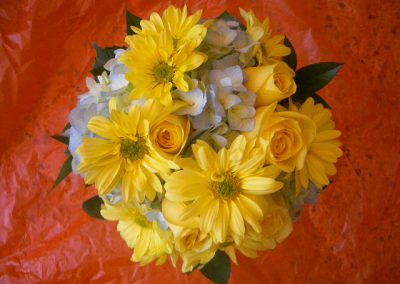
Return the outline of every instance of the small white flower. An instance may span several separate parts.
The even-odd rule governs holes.
[[[73,128],[82,135],[86,134],[87,132],[87,124],[90,119],[98,113],[97,110],[97,104],[93,103],[92,103],[88,105],[79,105],[72,110],[69,114],[69,121],[72,127]]]
[[[204,130],[216,125],[220,123],[225,115],[225,112],[223,107],[218,100],[216,94],[216,89],[214,85],[209,85],[207,92],[207,103],[202,113],[198,115],[191,118],[192,124],[195,130]]]
[[[150,222],[156,221],[162,230],[167,230],[168,228],[168,226],[163,215],[160,211],[155,210],[151,210],[144,213],[144,214],[147,220]]]
[[[195,116],[201,114],[207,102],[207,97],[204,91],[198,85],[198,81],[196,80],[192,80],[193,88],[193,89],[188,92],[183,92],[178,90],[175,92],[181,100],[182,100],[188,104],[188,105],[182,108],[178,111],[175,113],[178,115],[188,115]]]
[[[122,194],[121,189],[120,187],[116,187],[108,194],[104,197],[112,204],[115,205],[120,202],[122,201]]]
[[[251,39],[245,31],[239,31],[238,34],[233,43],[235,50],[241,53],[245,53],[249,52],[254,45],[258,44],[258,42]]]
[[[209,74],[209,81],[214,84],[219,88],[223,88],[225,92],[234,92],[232,91],[241,92],[246,92],[247,90],[243,85],[243,73],[242,69],[238,66],[232,66],[222,70],[211,70]]]
[[[218,20],[213,21],[212,25],[207,29],[207,34],[204,40],[207,43],[211,45],[222,47],[226,47],[230,45],[237,35],[237,31],[230,28],[230,26],[223,20],[218,19]]]
[[[232,130],[235,130],[247,132],[253,130],[254,126],[254,121],[255,111],[254,107],[245,105],[246,104],[238,104],[228,110],[228,121],[230,126]]]
[[[237,137],[238,133],[234,131],[232,131],[226,123],[220,123],[220,124],[210,129],[201,135],[200,134],[200,139],[207,142],[209,144],[217,151],[221,149],[221,148],[228,147],[231,142]]]
[[[240,53],[233,53],[231,54],[226,56],[219,60],[216,60],[212,61],[212,65],[213,69],[222,70],[232,66],[235,66],[240,65],[239,54]]]
[[[128,85],[128,81],[125,79],[125,75],[127,71],[127,69],[125,65],[119,62],[119,59],[122,54],[126,52],[126,50],[122,49],[118,49],[114,51],[115,57],[115,58],[109,60],[104,66],[106,70],[110,71],[109,80],[110,78],[110,87],[112,91],[114,91],[119,89],[124,88]]]

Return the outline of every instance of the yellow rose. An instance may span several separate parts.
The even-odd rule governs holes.
[[[262,229],[263,229],[262,233],[265,238],[270,238],[279,243],[283,242],[289,235],[292,231],[292,221],[289,212],[282,199],[278,199],[278,202],[274,201],[271,197],[266,197],[267,203],[269,205],[263,208],[264,219],[261,225]]]
[[[186,117],[182,116],[172,115],[168,115],[165,119],[154,124],[150,130],[150,139],[155,149],[164,157],[168,159],[172,160],[179,155],[186,143],[189,135],[190,129],[190,121]]]
[[[296,92],[296,84],[294,80],[295,73],[285,62],[280,62],[275,64],[265,66],[244,68],[244,72],[247,80],[245,84],[246,88],[256,94],[256,107],[265,106],[271,104],[271,103],[280,101],[290,96]]]
[[[277,243],[281,243],[289,236],[292,231],[292,221],[287,208],[283,199],[279,197],[274,197],[266,196],[261,200],[257,200],[257,204],[262,208],[264,218],[261,224],[262,231],[258,233],[251,228],[248,229],[242,242],[237,245],[237,249],[244,255],[252,258],[257,257],[257,251],[263,251],[269,249],[274,249]]]
[[[182,271],[185,272],[191,271],[199,265],[203,265],[212,259],[217,249],[217,245],[212,240],[210,234],[201,233],[199,229],[199,218],[194,218],[190,219],[180,220],[186,206],[184,203],[176,203],[164,199],[162,203],[162,213],[175,239],[175,251],[178,252],[182,259]]]
[[[295,111],[286,111],[274,112],[276,104],[273,104],[267,107],[263,107],[256,110],[255,127],[250,136],[257,136],[267,142],[265,161],[266,164],[272,164],[281,170],[289,173],[294,171],[295,169],[299,170],[303,168],[308,150],[316,134],[316,124],[308,117]]]

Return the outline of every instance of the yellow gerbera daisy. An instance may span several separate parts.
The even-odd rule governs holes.
[[[167,180],[165,185],[166,193],[165,198],[173,202],[186,202],[190,203],[184,210],[180,217],[183,220],[199,217],[199,228],[202,233],[210,233],[215,243],[223,243],[231,235],[238,243],[245,233],[245,224],[249,224],[255,231],[260,232],[261,228],[259,223],[263,217],[262,210],[255,201],[261,195],[269,194],[277,191],[282,187],[281,183],[270,177],[266,173],[264,166],[264,149],[254,147],[255,141],[247,141],[244,136],[240,134],[232,143],[230,149],[223,148],[217,153],[204,141],[198,140],[192,147],[194,159],[186,159],[181,165],[183,170],[174,172]]]
[[[200,10],[196,11],[193,15],[188,16],[186,4],[182,10],[171,5],[163,12],[162,18],[158,13],[152,13],[149,20],[143,20],[140,22],[141,28],[131,27],[136,34],[142,36],[154,36],[158,37],[164,30],[172,37],[176,47],[180,47],[185,44],[190,44],[194,48],[200,45],[206,34],[207,28],[203,25],[198,23],[201,17],[202,11]]]
[[[120,233],[122,238],[126,241],[128,247],[134,249],[134,250],[131,260],[134,262],[138,262],[142,265],[145,265],[155,260],[157,265],[164,263],[168,255],[172,253],[172,234],[170,230],[163,230],[160,226],[157,221],[149,221],[145,214],[151,210],[151,209],[143,205],[139,207],[135,207],[127,203],[121,202],[116,205],[112,205],[105,201],[105,203],[102,207],[101,214],[106,220],[118,221],[117,229]]]
[[[264,19],[262,24],[255,15],[253,11],[247,12],[240,8],[240,13],[242,17],[246,22],[246,32],[252,40],[260,42],[260,44],[253,47],[253,54],[256,58],[259,65],[268,65],[274,63],[282,57],[289,55],[291,52],[290,48],[289,48],[282,43],[285,37],[282,35],[278,35],[272,36],[268,18]]]
[[[188,45],[184,45],[179,49],[174,49],[174,39],[165,31],[155,37],[127,37],[127,42],[131,48],[121,56],[121,62],[127,66],[128,70],[125,78],[135,86],[130,95],[130,99],[137,99],[143,96],[150,98],[156,98],[164,105],[172,105],[171,89],[176,88],[185,92],[189,91],[189,85],[185,78],[185,73],[198,67],[208,58],[204,54],[194,51],[192,47]]]
[[[148,100],[142,107],[132,106],[128,113],[118,111],[115,107],[115,100],[110,100],[110,119],[100,116],[95,116],[88,122],[88,129],[99,137],[93,138],[83,138],[82,143],[77,150],[81,160],[77,170],[85,176],[85,182],[89,184],[95,184],[101,196],[107,195],[114,187],[121,185],[123,197],[127,201],[134,198],[139,202],[143,201],[145,196],[152,201],[157,192],[162,192],[162,186],[156,173],[167,173],[172,169],[179,169],[176,164],[162,157],[154,148],[149,137],[149,130],[153,124],[161,120],[171,112],[177,110],[175,106],[167,109],[163,108],[155,100]]]
[[[335,164],[337,160],[343,153],[341,149],[340,150],[341,143],[337,138],[341,135],[340,131],[335,129],[335,124],[331,117],[331,111],[320,104],[315,104],[313,98],[308,98],[299,109],[293,104],[290,105],[289,110],[296,111],[309,117],[313,120],[316,125],[316,136],[312,142],[306,157],[304,166],[302,169],[295,172],[296,186],[297,193],[301,188],[307,189],[309,185],[309,180],[320,189],[324,186],[329,184],[328,176],[337,174]]]

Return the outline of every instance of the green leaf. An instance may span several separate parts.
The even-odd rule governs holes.
[[[132,29],[129,27],[134,26],[140,29],[140,24],[141,18],[138,17],[132,14],[127,10],[126,11],[126,31],[127,35],[133,35],[134,33]]]
[[[54,136],[49,136],[52,138],[57,141],[66,145],[69,145],[69,137],[64,136],[60,135],[52,135]]]
[[[101,219],[104,220],[100,213],[102,203],[103,204],[104,204],[103,200],[98,196],[95,196],[85,201],[82,205],[82,209],[90,216],[97,219]]]
[[[244,27],[240,21],[241,20],[239,20],[235,17],[230,14],[226,11],[225,10],[222,14],[217,17],[217,19],[219,19],[223,20],[227,22],[230,21],[234,21],[239,23],[240,28],[244,29]]]
[[[72,165],[71,167],[72,160],[72,156],[70,155],[64,163],[53,185],[51,189],[52,190],[60,184],[60,182],[72,172]]]
[[[200,270],[203,275],[212,281],[218,284],[226,284],[228,281],[230,276],[230,272],[231,270],[229,257],[225,253],[221,251],[217,251],[213,259],[209,262],[201,269]]]
[[[287,37],[285,37],[284,41],[284,45],[290,48],[291,49],[291,53],[288,55],[284,57],[283,56],[283,61],[288,64],[288,66],[294,70],[296,70],[297,64],[297,56],[295,50],[293,46]]]
[[[95,50],[95,61],[93,65],[93,69],[90,71],[93,75],[94,77],[99,76],[105,71],[104,66],[106,62],[115,57],[114,51],[124,47],[115,46],[102,48],[94,43],[93,46]]]
[[[95,78],[97,82],[97,76],[99,76],[106,70],[103,67],[103,66],[95,68],[94,67],[91,71],[90,69],[90,72]]]
[[[343,64],[332,62],[323,62],[309,65],[297,70],[295,79],[297,86],[297,93],[312,94],[316,92],[322,88],[330,82],[335,76],[342,66]]]

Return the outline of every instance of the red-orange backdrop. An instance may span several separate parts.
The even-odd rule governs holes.
[[[103,282],[116,283],[208,283],[198,271],[187,277],[169,265],[140,267],[129,261],[131,253],[115,229],[115,223],[92,220],[81,211],[81,202],[95,194],[94,189],[84,189],[83,182],[79,177],[70,176],[53,193],[48,192],[64,159],[62,146],[50,139],[48,135],[58,133],[66,123],[68,113],[75,104],[77,95],[85,90],[85,79],[93,61],[92,42],[105,46],[122,45],[124,37],[125,8],[142,17],[147,17],[153,11],[161,11],[170,3],[182,6],[186,1],[191,11],[202,7],[204,17],[213,17],[226,10],[238,16],[238,7],[253,9],[259,17],[269,16],[275,32],[287,34],[296,48],[300,65],[322,61],[344,62],[345,66],[335,80],[321,94],[333,108],[338,127],[343,133],[342,137],[344,154],[337,165],[339,170],[334,182],[320,197],[318,204],[306,207],[291,236],[274,251],[263,253],[256,260],[239,257],[240,266],[234,266],[230,283],[392,283],[400,280],[400,161],[399,38],[400,3],[395,0],[301,0],[231,1],[220,0],[170,1],[140,0],[127,3],[121,0],[88,1],[84,0],[31,1],[1,0],[0,5],[0,159],[0,283],[66,282],[71,283]]]

